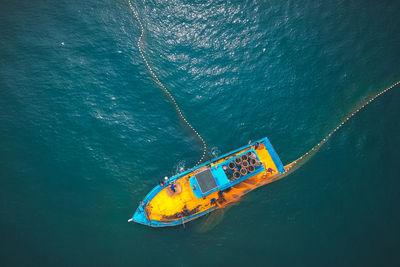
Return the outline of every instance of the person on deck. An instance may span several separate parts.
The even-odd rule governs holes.
[[[232,173],[230,173],[227,166],[226,165],[222,165],[224,166],[222,167],[228,179],[231,180],[232,178]]]
[[[170,187],[171,189],[171,191],[176,192],[175,185],[173,182]]]
[[[211,206],[212,205],[216,204],[216,199],[214,198],[212,198],[210,202]]]

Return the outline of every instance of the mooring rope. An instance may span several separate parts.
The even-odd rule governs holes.
[[[312,155],[315,154],[324,143],[326,143],[329,138],[342,127],[347,122],[356,115],[359,111],[363,109],[377,98],[391,89],[400,84],[400,81],[397,81],[397,82],[382,90],[366,101],[358,108],[355,111],[351,113],[335,128],[324,138],[316,145],[299,158],[294,161],[291,166],[286,169],[286,173],[290,170],[303,160]]]
[[[176,101],[172,95],[162,82],[160,80],[153,70],[148,62],[148,61],[144,54],[142,47],[142,42],[145,32],[145,30],[139,17],[131,3],[130,0],[127,0],[127,1],[132,12],[139,24],[141,30],[141,34],[137,42],[138,49],[142,59],[147,67],[149,72],[155,81],[167,95],[173,103],[180,117],[186,124],[195,134],[200,140],[202,142],[203,146],[203,153],[200,159],[195,165],[196,166],[200,164],[203,160],[205,157],[207,150],[207,145],[203,138],[196,130],[188,121],[183,114],[181,110]]]

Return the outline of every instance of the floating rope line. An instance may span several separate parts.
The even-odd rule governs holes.
[[[347,116],[343,121],[324,138],[316,145],[303,155],[299,158],[294,161],[287,169],[286,167],[286,172],[290,171],[289,170],[293,171],[300,166],[296,166],[298,163],[315,154],[320,148],[323,144],[327,142],[330,137],[336,132],[347,122],[356,115],[359,111],[363,109],[369,104],[375,100],[378,97],[393,88],[400,84],[400,81],[397,81],[397,82],[382,90],[366,101],[358,108]]]
[[[131,10],[133,14],[137,20],[141,29],[141,34],[137,42],[138,49],[142,59],[147,67],[149,72],[155,81],[167,95],[173,103],[180,117],[186,124],[197,136],[199,138],[203,145],[203,153],[200,159],[196,164],[195,166],[199,165],[203,160],[205,157],[207,149],[207,147],[206,143],[202,137],[188,121],[185,117],[181,111],[181,110],[173,96],[160,80],[156,74],[154,72],[147,60],[144,54],[142,47],[142,42],[145,32],[144,28],[139,17],[131,3],[130,0],[127,0],[128,3]]]

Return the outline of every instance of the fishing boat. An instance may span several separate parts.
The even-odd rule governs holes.
[[[223,208],[229,204],[237,201],[245,194],[258,187],[269,183],[275,180],[285,172],[285,168],[267,137],[252,143],[230,152],[163,181],[147,194],[147,195],[140,203],[133,216],[128,221],[133,221],[145,225],[153,227],[159,227],[183,225],[187,222],[198,218],[215,210]]]

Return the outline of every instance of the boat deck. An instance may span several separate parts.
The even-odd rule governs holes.
[[[278,173],[278,170],[270,154],[263,143],[256,149],[256,153],[264,166],[265,170],[233,186],[224,192],[223,196],[219,194],[219,190],[200,198],[196,197],[192,190],[189,179],[197,174],[205,171],[209,167],[205,166],[178,179],[182,189],[181,193],[170,196],[167,193],[167,187],[163,188],[148,204],[146,208],[150,219],[157,221],[173,221],[179,219],[184,219],[189,216],[210,210],[212,208],[220,208],[231,202],[236,201],[243,195],[249,191],[268,182],[268,178]],[[251,148],[246,148],[226,157],[212,163],[211,168],[225,161],[229,158],[247,151]],[[215,201],[210,200],[215,199]]]

